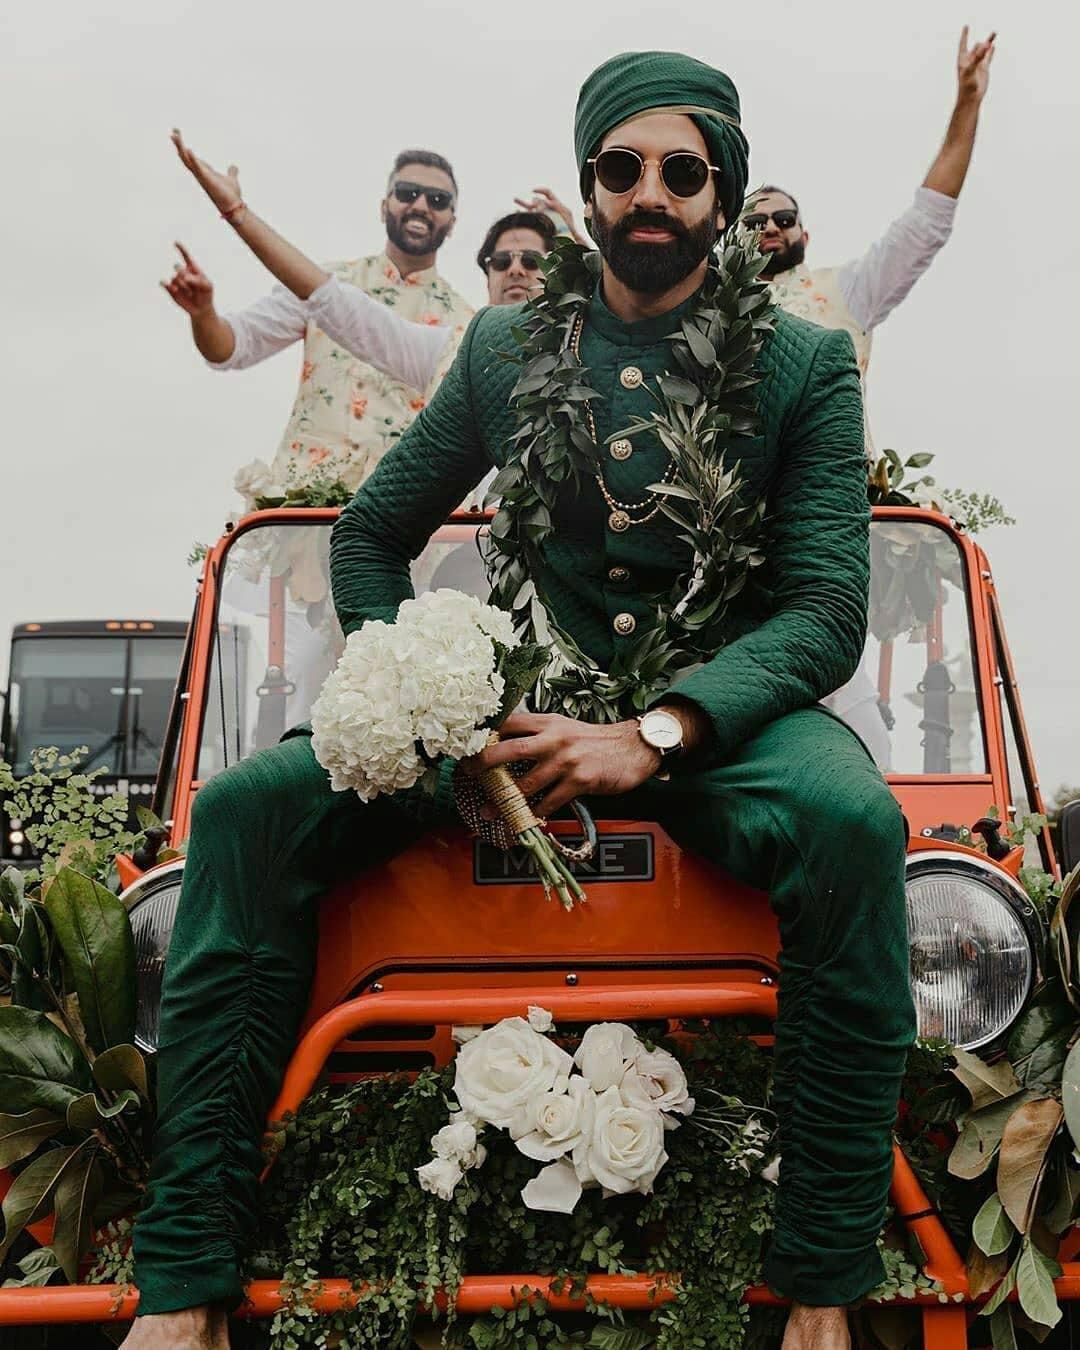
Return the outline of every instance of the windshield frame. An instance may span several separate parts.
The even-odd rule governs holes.
[[[174,839],[185,839],[189,826],[192,797],[202,784],[196,774],[208,702],[223,569],[228,551],[245,533],[270,525],[297,525],[311,527],[333,525],[342,512],[337,508],[285,508],[256,511],[242,518],[208,553],[198,588],[196,619],[192,626],[187,688],[177,696],[183,717],[171,803]],[[917,507],[873,507],[872,519],[925,524],[944,531],[958,548],[961,558],[974,682],[987,771],[944,774],[888,773],[885,778],[891,785],[916,787],[986,785],[988,798],[994,800],[1004,815],[1008,794],[1003,735],[994,692],[997,669],[993,648],[993,625],[985,589],[990,575],[983,556],[970,537],[943,514]],[[472,531],[489,523],[494,512],[454,512],[439,530],[459,535],[463,529]]]

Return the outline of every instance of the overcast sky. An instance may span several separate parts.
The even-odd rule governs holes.
[[[1078,224],[1076,44],[1080,29],[1075,6],[910,0],[900,10],[848,0],[771,5],[547,0],[543,3],[275,3],[62,1],[6,7],[0,21],[0,138],[4,208],[0,216],[0,389],[4,414],[0,567],[0,641],[17,620],[116,615],[187,617],[196,582],[184,559],[193,540],[214,538],[231,504],[234,469],[256,456],[271,460],[298,379],[299,349],[242,375],[211,374],[190,347],[187,321],[156,285],[172,268],[171,240],[183,239],[215,281],[222,306],[240,305],[264,292],[265,277],[179,167],[166,136],[175,123],[212,162],[237,161],[246,198],[318,258],[353,257],[379,250],[378,200],[397,149],[427,145],[452,159],[462,190],[458,229],[439,257],[444,275],[477,304],[485,292],[473,255],[488,223],[537,182],[573,199],[572,116],[578,85],[591,68],[620,49],[658,47],[683,49],[730,72],[741,91],[753,178],[791,185],[811,231],[810,262],[838,263],[860,251],[908,202],[939,145],[955,93],[954,46],[962,23],[1001,32],[974,162],[949,247],[875,338],[869,402],[878,445],[936,451],[939,482],[998,494],[1019,523],[983,536],[1000,590],[1045,787],[1080,781],[1077,606],[1070,598],[1080,477],[1076,453]]]

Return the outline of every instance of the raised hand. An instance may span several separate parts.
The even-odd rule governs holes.
[[[170,137],[183,164],[195,178],[217,208],[223,214],[232,212],[242,201],[237,166],[231,164],[224,175],[204,160],[198,158],[185,143],[180,130],[174,128]]]
[[[533,198],[514,197],[515,204],[524,211],[555,214],[565,223],[572,237],[580,243],[590,246],[589,242],[576,225],[572,211],[556,195],[550,188],[541,186],[533,189]]]
[[[175,245],[183,260],[175,265],[173,275],[170,280],[160,282],[163,288],[180,308],[193,317],[213,312],[213,284],[187,251],[178,241]]]
[[[973,48],[969,48],[969,26],[965,25],[962,31],[957,58],[958,98],[980,104],[987,90],[989,78],[989,69],[994,57],[996,33],[992,32],[986,41],[977,43]]]

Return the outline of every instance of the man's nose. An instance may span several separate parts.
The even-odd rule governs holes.
[[[526,273],[526,270],[523,263],[523,259],[517,256],[512,256],[508,270],[508,274],[516,279],[523,279]]]
[[[664,210],[670,207],[670,198],[662,179],[659,164],[655,162],[645,164],[644,170],[633,192],[632,207],[644,210]]]

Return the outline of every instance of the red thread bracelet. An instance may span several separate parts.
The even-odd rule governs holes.
[[[246,206],[242,198],[230,207],[220,213],[222,219],[230,222],[235,213]]]

